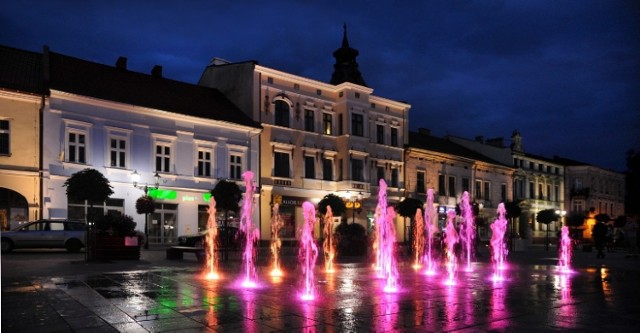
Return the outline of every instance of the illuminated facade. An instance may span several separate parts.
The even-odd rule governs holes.
[[[404,196],[404,145],[407,141],[407,122],[410,105],[374,95],[372,89],[366,86],[355,61],[356,51],[349,47],[345,31],[342,47],[334,52],[336,59],[335,71],[331,83],[325,83],[262,66],[254,62],[230,63],[216,58],[205,70],[199,84],[217,88],[254,119],[260,122],[264,129],[260,137],[260,202],[261,240],[270,240],[272,204],[278,203],[285,225],[282,237],[293,241],[303,222],[301,203],[305,201],[318,202],[326,195],[332,193],[346,197],[362,196],[362,209],[348,209],[345,216],[350,224],[354,220],[370,231],[377,202],[378,182],[382,177],[388,185],[388,196],[391,203],[400,201]]]
[[[418,132],[410,132],[409,139],[409,144],[406,150],[406,183],[408,195],[425,202],[428,188],[434,190],[434,204],[438,214],[438,227],[443,229],[446,223],[446,213],[450,210],[454,210],[459,203],[463,192],[468,192],[470,199],[478,208],[479,236],[484,239],[488,237],[488,225],[495,220],[497,205],[502,202],[512,201],[513,195],[512,188],[513,168],[457,144],[446,138],[438,138],[430,135],[428,130],[422,129]],[[408,226],[404,229],[407,233]]]
[[[103,214],[110,211],[118,211],[133,217],[140,231],[144,230],[144,215],[136,214],[135,201],[144,194],[144,185],[154,186],[153,174],[160,175],[159,188],[149,192],[156,200],[156,211],[149,217],[149,242],[159,244],[170,244],[176,242],[177,235],[196,234],[208,218],[206,195],[220,179],[233,179],[242,185],[241,172],[257,167],[259,125],[247,117],[216,90],[162,78],[160,67],[155,67],[151,75],[129,71],[126,67],[126,58],[120,58],[115,66],[107,66],[70,57],[45,50],[44,58],[49,59],[50,77],[50,93],[43,111],[43,181],[44,199],[43,216],[55,218],[83,218],[89,209],[89,202],[68,202],[63,183],[74,173],[89,167],[98,170],[110,181],[114,194],[105,203],[94,203],[95,214]],[[137,188],[133,186],[133,172],[141,176]]]
[[[39,174],[40,152],[39,146],[40,130],[40,113],[43,91],[41,81],[42,65],[40,56],[35,53],[0,46],[0,221],[2,230],[12,229],[25,222],[39,218],[40,196],[40,178]]]

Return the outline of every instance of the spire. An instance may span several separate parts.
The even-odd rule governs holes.
[[[356,59],[359,53],[356,49],[350,48],[347,35],[347,27],[346,22],[343,26],[343,38],[341,48],[340,48],[333,52],[333,56],[335,57],[336,61],[334,65],[334,71],[332,75],[330,83],[336,85],[346,82],[350,82],[358,85],[367,86],[358,68],[359,66]]]

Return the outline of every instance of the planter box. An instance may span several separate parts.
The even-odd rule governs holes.
[[[137,239],[137,237],[131,237],[109,236],[96,236],[93,252],[94,254],[94,259],[101,260],[140,260],[140,243]]]

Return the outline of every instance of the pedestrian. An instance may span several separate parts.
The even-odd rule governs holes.
[[[625,239],[627,247],[627,253],[626,257],[633,257],[638,258],[638,250],[637,252],[638,247],[637,240],[638,226],[637,222],[633,219],[628,217],[626,222],[624,226],[624,231]]]
[[[607,226],[605,225],[603,221],[597,221],[593,228],[592,233],[595,244],[597,251],[596,258],[604,258],[605,256],[604,251],[604,247],[606,242],[606,238],[608,230]]]

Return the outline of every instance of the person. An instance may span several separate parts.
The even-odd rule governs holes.
[[[604,258],[605,256],[604,251],[604,247],[606,242],[606,238],[608,229],[606,225],[605,225],[603,221],[598,221],[594,226],[592,232],[593,237],[597,251],[596,258]]]
[[[638,247],[637,242],[638,225],[634,219],[628,218],[624,226],[624,231],[625,239],[627,247],[627,253],[626,257],[633,257],[638,258],[637,247]]]
[[[613,240],[613,234],[614,236],[613,229],[613,225],[609,224],[607,224],[607,230],[605,246],[607,250],[607,252],[615,252]]]

